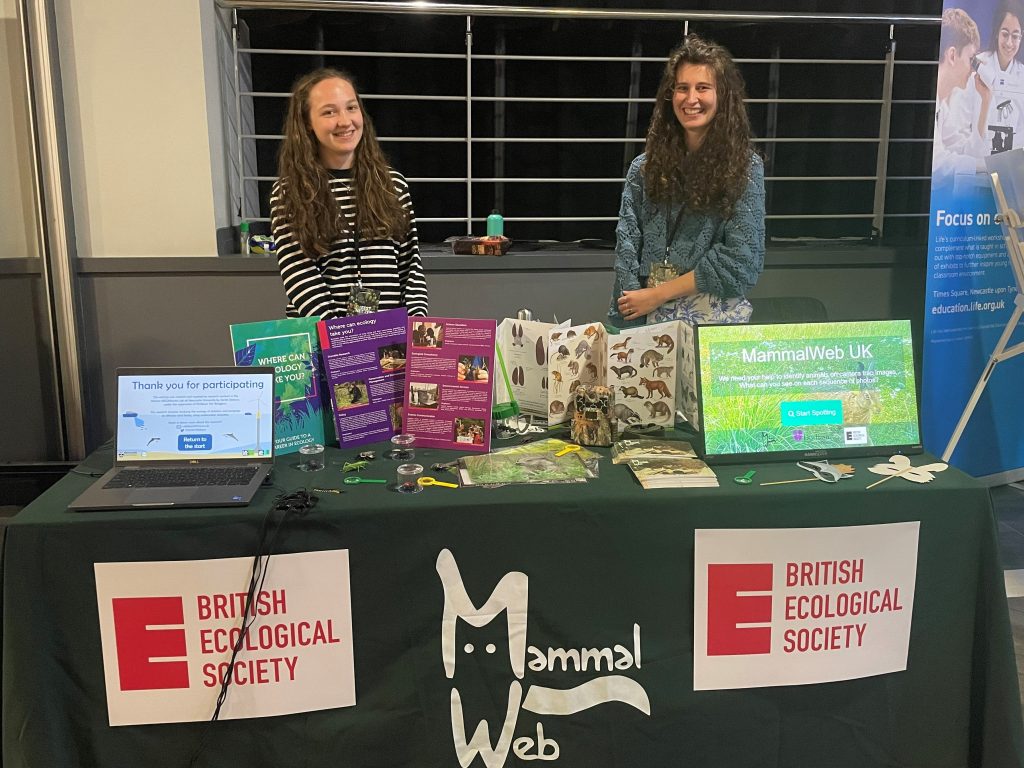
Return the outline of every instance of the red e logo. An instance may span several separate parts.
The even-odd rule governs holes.
[[[154,658],[183,657],[187,655],[185,632],[183,628],[149,628],[155,625],[184,625],[183,602],[181,597],[150,597],[146,598],[112,598],[112,607],[121,691],[184,688],[189,688],[187,661],[153,661]]]
[[[740,624],[771,623],[771,612],[772,564],[708,564],[708,577],[707,656],[766,654],[771,652],[771,626],[741,628]],[[747,595],[748,592],[768,592],[763,595]]]

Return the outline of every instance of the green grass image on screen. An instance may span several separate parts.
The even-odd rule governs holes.
[[[844,426],[864,427],[867,440],[859,445],[897,445],[918,443],[916,397],[913,384],[913,356],[908,324],[904,321],[875,321],[869,322],[804,324],[769,326],[728,326],[701,329],[701,367],[706,451],[713,454],[803,451],[845,447]],[[842,418],[823,418],[833,423],[802,423],[799,418],[784,423],[783,412],[800,403],[809,403],[804,412],[826,413],[838,401]]]

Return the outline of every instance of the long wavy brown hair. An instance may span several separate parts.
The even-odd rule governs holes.
[[[333,68],[321,68],[301,77],[293,87],[284,127],[284,137],[278,153],[278,174],[282,179],[281,204],[304,254],[314,258],[328,253],[332,242],[342,235],[351,234],[349,224],[342,215],[330,188],[330,173],[320,160],[318,140],[311,129],[309,95],[312,88],[324,80],[336,78],[349,82],[355,92],[363,118],[362,135],[354,154],[352,181],[356,203],[355,230],[362,239],[390,237],[400,239],[405,235],[409,222],[408,212],[401,206],[390,175],[388,163],[378,141],[370,116],[366,111],[354,80],[350,74]]]
[[[647,135],[643,171],[646,195],[657,203],[682,203],[694,210],[728,216],[745,189],[750,162],[752,136],[748,115],[744,104],[745,86],[741,73],[724,47],[691,34],[670,53],[657,93],[656,103]],[[706,65],[714,75],[717,100],[717,111],[698,150],[691,152],[687,150],[684,131],[674,112],[672,100],[677,71],[682,64]]]

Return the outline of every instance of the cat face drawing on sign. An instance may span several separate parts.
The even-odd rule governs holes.
[[[624,702],[649,717],[650,701],[641,683],[619,672],[641,669],[640,626],[634,623],[631,646],[618,644],[611,648],[540,648],[527,644],[529,580],[525,573],[512,571],[502,577],[482,605],[476,606],[469,596],[453,554],[447,549],[440,552],[435,566],[444,590],[444,605],[441,623],[442,662],[446,677],[452,681],[450,702],[453,743],[459,765],[467,768],[479,754],[485,768],[503,768],[510,750],[521,760],[556,760],[561,751],[556,739],[545,737],[543,723],[537,722],[536,738],[520,736],[513,741],[521,709],[540,715],[564,716],[611,701]],[[591,670],[601,674],[573,688],[560,689],[530,684],[524,694],[524,680],[527,670],[542,672],[569,671],[578,673]],[[492,696],[481,695],[481,691],[492,686]],[[470,724],[476,723],[470,735],[467,731],[467,717]]]

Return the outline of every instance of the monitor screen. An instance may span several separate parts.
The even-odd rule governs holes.
[[[914,453],[921,450],[911,331],[909,320],[700,326],[695,334],[699,405],[705,458],[710,461],[746,461]]]
[[[116,438],[116,457],[118,461],[137,462],[181,460],[269,459],[273,454],[274,368],[228,368],[217,369],[118,369],[118,414]]]

